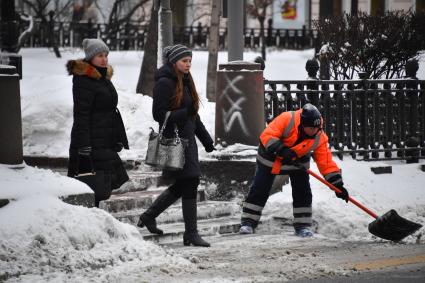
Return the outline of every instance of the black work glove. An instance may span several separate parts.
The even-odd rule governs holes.
[[[209,153],[217,149],[215,148],[213,143],[206,145],[205,148],[206,152]]]
[[[283,143],[279,140],[277,141],[276,141],[269,146],[267,147],[267,151],[271,154],[275,156],[278,156],[282,158],[282,162],[288,164],[290,164],[291,163],[293,158],[296,157],[296,154],[289,148],[283,145]]]
[[[91,157],[91,147],[83,147],[78,150],[78,170],[77,174],[92,173],[93,171],[93,169]]]
[[[282,163],[284,164],[288,164],[288,165],[292,164],[296,161],[297,157],[296,153],[294,151],[287,147],[283,146],[284,147],[280,148],[276,155],[282,158]]]
[[[118,152],[119,152],[123,149],[124,145],[120,142],[116,143],[116,144],[114,148],[115,151]]]
[[[336,174],[334,175],[328,179],[328,183],[329,182],[336,187],[342,192],[340,193],[335,192],[336,197],[337,197],[346,201],[347,202],[348,202],[349,196],[349,194],[347,190],[343,185],[344,185],[341,174]]]
[[[188,117],[191,117],[196,115],[196,110],[193,104],[191,104],[185,109],[187,109],[187,113]]]

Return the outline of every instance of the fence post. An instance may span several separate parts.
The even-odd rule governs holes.
[[[306,44],[305,45],[306,41],[306,26],[304,25],[302,26],[301,39],[301,44],[300,42],[301,48],[299,49],[304,49]]]
[[[193,48],[192,47],[194,46],[193,33],[193,28],[194,27],[190,26],[189,31],[189,47]]]
[[[372,131],[370,131],[370,137],[369,144],[371,149],[379,149],[380,145],[380,135],[381,131],[380,127],[382,114],[380,110],[380,106],[381,96],[380,92],[378,90],[378,85],[375,83],[369,85],[369,89],[371,90],[372,96],[370,97],[371,111],[370,115]],[[379,152],[375,151],[371,152],[372,158],[379,158]]]
[[[74,46],[74,31],[72,28],[70,31],[70,47],[73,48]]]
[[[384,101],[387,106],[385,109],[385,138],[384,147],[390,149],[391,149],[394,143],[393,137],[394,129],[394,111],[392,106],[394,101],[393,96],[391,90],[391,86],[388,82],[383,85],[384,91]],[[392,152],[389,151],[385,152],[385,157],[391,157],[391,153]]]
[[[306,63],[305,68],[308,74],[308,80],[310,80],[311,81],[307,83],[307,90],[318,90],[318,82],[317,73],[319,69],[319,65],[316,59],[308,59]],[[307,97],[310,102],[314,105],[318,107],[319,107],[319,94],[314,94],[307,92]]]
[[[406,147],[418,147],[420,143],[419,141],[418,122],[419,103],[418,90],[418,80],[416,74],[419,68],[418,60],[413,59],[406,61],[405,72],[407,77],[413,81],[406,83],[406,94],[410,105],[409,118],[409,125],[410,125],[407,139],[406,140]],[[406,163],[418,163],[419,159],[418,157],[420,153],[419,150],[407,150],[405,154],[406,154]],[[425,108],[425,105],[421,106]]]
[[[368,149],[368,114],[367,87],[368,89],[367,81],[368,77],[366,72],[359,72],[359,77],[362,81],[359,86],[359,88],[363,90],[359,95],[361,107],[360,110],[360,123],[361,127],[360,131],[361,133],[360,142],[359,146],[366,150]],[[364,154],[364,159],[369,159],[369,155],[367,151]]]
[[[14,66],[4,65],[0,65],[0,87],[2,90],[2,95],[0,95],[0,163],[16,165],[23,163],[22,127],[20,98],[19,77]]]
[[[398,105],[398,119],[396,119],[396,126],[398,139],[397,143],[396,143],[398,147],[403,148],[405,147],[406,135],[406,122],[405,101],[405,94],[403,90],[404,87],[403,84],[397,84],[396,86],[397,90],[396,95],[395,97]],[[400,150],[397,152],[397,156],[400,157],[404,156],[405,152]]]
[[[273,30],[273,19],[271,18],[269,18],[267,22],[268,22],[267,35],[267,46],[272,46]]]
[[[202,38],[202,26],[201,22],[198,22],[198,24],[196,34],[196,44],[200,47],[202,47],[203,43]]]
[[[279,48],[281,43],[280,31],[279,28],[276,32],[275,36],[276,38],[276,47]]]
[[[265,126],[264,103],[264,86],[263,73],[260,69],[260,64],[256,63],[240,61],[233,61],[225,64],[220,64],[217,76],[216,122],[215,123],[215,136],[216,142],[225,146],[229,144],[240,143],[250,145],[258,145],[258,139]]]

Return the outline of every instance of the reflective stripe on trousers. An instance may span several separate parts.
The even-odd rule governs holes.
[[[294,207],[293,210],[294,221],[293,222],[294,227],[300,227],[311,226],[312,224],[312,208],[311,206],[309,207]]]
[[[262,211],[268,199],[270,190],[272,186],[275,176],[270,172],[270,168],[257,161],[257,166],[254,179],[247,196],[243,205],[241,220],[242,224],[248,223],[255,228],[258,224],[261,217]],[[290,178],[292,189],[292,193],[294,213],[294,226],[310,226],[312,222],[311,215],[312,217],[311,207],[312,199],[311,190],[309,182],[309,175],[305,171],[299,170],[288,171]]]

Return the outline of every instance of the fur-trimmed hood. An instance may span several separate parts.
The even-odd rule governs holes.
[[[87,62],[81,59],[77,59],[79,60],[69,60],[66,65],[67,70],[70,76],[71,75],[76,75],[87,76],[91,78],[98,79],[102,77],[98,70],[93,66]],[[106,79],[110,80],[113,74],[113,68],[109,65],[108,64],[107,70]]]

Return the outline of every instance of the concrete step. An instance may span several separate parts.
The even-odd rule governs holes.
[[[210,219],[198,220],[198,231],[201,236],[211,236],[219,234],[238,233],[240,226],[240,216],[234,216],[232,217],[225,217]],[[163,235],[158,235],[149,233],[146,228],[139,228],[139,230],[145,240],[150,240],[160,244],[182,241],[185,228],[183,222],[161,225],[158,228],[163,229],[164,233]]]
[[[228,217],[233,216],[241,212],[240,204],[239,206],[236,202],[226,201],[205,201],[203,202],[199,202],[197,208],[197,215],[199,220],[206,219],[210,219],[228,216]],[[181,203],[180,199],[177,203],[171,206],[162,213],[156,218],[157,224],[166,224],[179,222],[183,222],[183,219]],[[135,210],[120,212],[112,213],[112,215],[120,221],[134,225],[136,225],[139,219],[139,217],[146,209],[133,209]]]
[[[133,191],[118,194],[114,194],[107,200],[100,202],[99,207],[110,213],[114,213],[133,210],[138,209],[147,209],[158,195],[161,194],[165,187],[161,187],[163,188],[153,190]],[[197,198],[198,202],[203,202],[206,198],[205,193],[203,189],[199,189]]]
[[[129,192],[133,192],[142,191],[146,190],[151,187],[155,187],[161,183],[161,172],[155,171],[146,171],[134,170],[130,170],[126,173],[128,173],[130,180],[119,188],[113,191],[112,190],[112,194],[121,194]]]

